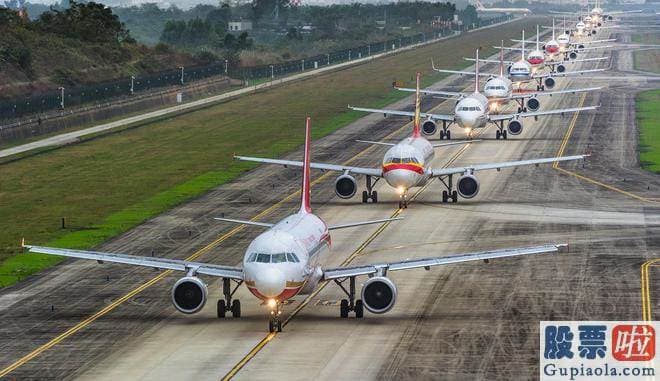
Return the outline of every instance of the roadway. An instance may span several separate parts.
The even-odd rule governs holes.
[[[400,290],[396,307],[386,315],[365,314],[365,319],[340,319],[337,302],[343,295],[332,283],[308,300],[300,295],[285,311],[289,314],[305,303],[279,335],[267,336],[264,309],[242,288],[236,293],[243,303],[243,318],[217,321],[214,304],[219,296],[218,281],[212,283],[210,301],[199,315],[185,316],[175,312],[169,301],[169,290],[177,276],[146,270],[72,260],[0,293],[1,340],[0,369],[17,364],[9,376],[18,379],[217,379],[223,377],[266,337],[270,338],[236,375],[240,379],[376,379],[533,379],[537,376],[538,320],[570,319],[641,320],[640,264],[658,255],[660,222],[660,177],[638,170],[632,93],[653,83],[638,73],[634,81],[605,81],[593,77],[587,85],[600,84],[613,87],[596,94],[553,97],[541,107],[565,107],[579,103],[603,105],[600,111],[552,117],[526,123],[522,136],[496,142],[492,126],[482,133],[483,142],[437,150],[435,165],[475,163],[493,159],[500,161],[555,155],[563,146],[564,155],[592,151],[593,157],[585,163],[561,165],[567,173],[546,166],[480,173],[481,193],[474,199],[446,205],[439,202],[442,187],[436,181],[421,190],[407,210],[397,212],[394,192],[378,183],[380,204],[362,205],[357,198],[339,201],[332,192],[335,175],[315,173],[312,208],[329,223],[379,218],[398,213],[407,219],[385,226],[335,231],[330,266],[350,260],[355,264],[553,242],[570,242],[570,253],[451,266],[390,274]],[[246,245],[260,230],[230,226],[211,220],[218,215],[274,221],[297,209],[298,172],[264,165],[198,199],[174,209],[103,245],[102,250],[182,258],[193,255],[197,260],[232,265],[239,263]],[[351,143],[356,139],[398,139],[409,133],[411,127],[400,119],[370,115],[331,135],[314,142],[313,160],[377,166],[384,149]],[[612,67],[625,73],[629,60],[617,52]],[[423,109],[438,106],[439,100],[426,98]],[[560,81],[560,86],[581,86],[585,81]],[[651,284],[657,285],[660,276],[651,269]],[[609,188],[575,177],[572,173],[600,182]],[[457,85],[463,82],[451,77],[443,85]],[[449,104],[440,104],[438,111],[448,111]],[[658,309],[657,299],[651,299],[651,307]],[[301,157],[300,149],[288,157]],[[15,362],[40,347],[20,363]],[[454,137],[463,138],[457,128]]]

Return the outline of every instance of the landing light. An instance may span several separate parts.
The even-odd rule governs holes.
[[[274,309],[277,305],[277,300],[273,299],[268,299],[267,302],[267,306],[272,309]]]
[[[467,135],[470,135],[471,131],[471,129],[469,128],[465,128],[464,130]]]

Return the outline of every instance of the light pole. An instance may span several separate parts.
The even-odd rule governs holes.
[[[133,95],[134,93],[134,85],[135,75],[134,77],[132,74],[131,79],[130,94]]]
[[[64,87],[59,87],[59,89],[61,92],[61,99],[60,103],[61,109],[64,109],[65,105],[64,101],[65,91]]]
[[[304,71],[305,67],[305,61],[306,60],[302,59],[301,64],[301,71]]]
[[[371,46],[369,43],[368,48],[368,55],[371,56]]]
[[[225,69],[224,70],[226,76],[228,73],[228,60],[226,59],[224,61],[225,65]]]
[[[348,55],[348,59],[350,62],[351,58],[351,50],[349,50]]]
[[[184,85],[184,67],[182,66],[180,67],[181,71],[180,81],[181,85]]]
[[[326,54],[327,56],[327,64],[330,65],[330,54]]]
[[[274,78],[274,65],[270,65],[271,71],[271,80],[275,79]]]

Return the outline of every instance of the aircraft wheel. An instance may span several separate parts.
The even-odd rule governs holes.
[[[218,300],[217,305],[217,317],[220,318],[225,318],[226,316],[226,305],[225,300],[221,299],[222,300]]]
[[[501,136],[501,133],[498,129],[496,132],[496,140],[500,140]]]
[[[440,133],[440,140],[443,140],[445,138],[445,134],[444,130],[441,130]]]
[[[363,318],[364,311],[363,304],[362,300],[357,300],[355,304],[355,314],[356,318]]]
[[[277,332],[282,332],[282,323],[279,319],[276,323]]]
[[[269,320],[269,332],[271,332],[271,333],[275,331],[275,322],[273,320]]]
[[[447,202],[449,197],[448,198],[448,193],[447,191],[443,191],[442,194],[442,202],[445,203]]]
[[[378,201],[378,196],[377,191],[372,191],[371,198],[373,203],[377,203]]]
[[[231,308],[232,316],[236,318],[240,318],[241,316],[241,305],[239,300],[237,299],[233,301],[232,304]]]
[[[348,317],[349,309],[349,304],[347,299],[342,299],[340,303],[340,317],[342,318],[346,318]]]
[[[452,193],[452,197],[451,195],[452,201],[454,203],[456,203],[458,199],[458,196],[457,191],[454,190]]]
[[[446,132],[446,139],[449,140],[451,139],[451,134],[449,130]]]
[[[368,193],[365,189],[365,191],[363,191],[362,196],[362,201],[363,203],[367,203],[368,201]]]
[[[506,141],[507,137],[507,131],[502,131],[502,139],[505,139]]]
[[[522,112],[522,108],[520,107],[518,107],[517,112],[517,113],[521,113]]]

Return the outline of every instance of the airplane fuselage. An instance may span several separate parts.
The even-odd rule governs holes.
[[[485,127],[487,123],[488,99],[482,93],[475,92],[457,102],[454,112],[456,122],[469,134],[472,130]]]
[[[320,265],[321,259],[330,248],[331,240],[326,224],[314,214],[301,212],[289,216],[282,220],[254,239],[246,250],[243,262],[243,267],[245,283],[251,293],[261,300],[274,300],[280,303],[291,298],[301,292],[308,293],[315,288],[321,277]]]
[[[428,140],[420,136],[413,136],[405,139],[390,148],[384,156],[382,164],[382,173],[383,177],[389,185],[397,190],[400,194],[404,194],[407,190],[411,188],[425,185],[430,177],[430,164],[434,157],[434,148]]]

